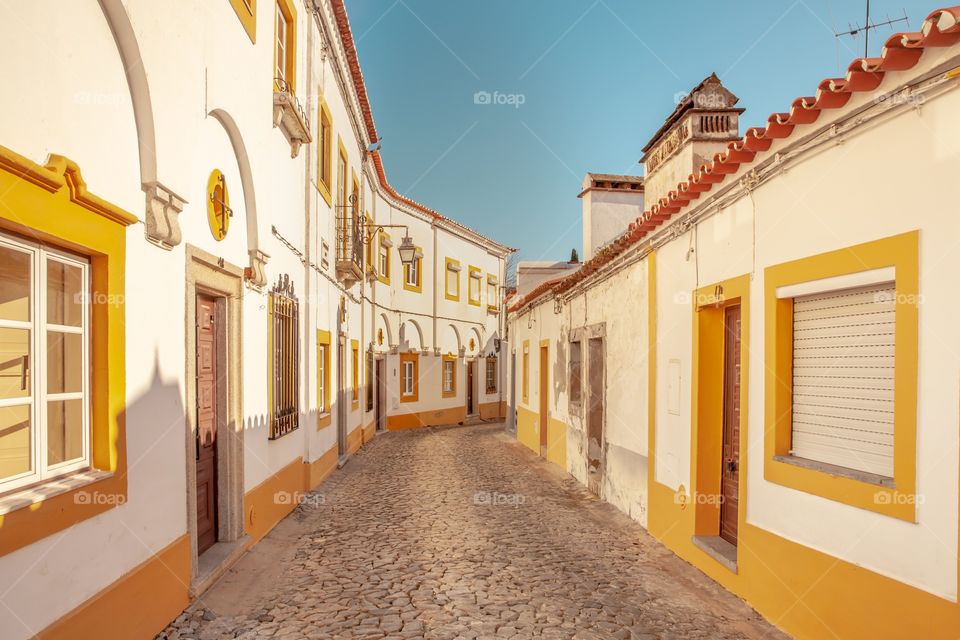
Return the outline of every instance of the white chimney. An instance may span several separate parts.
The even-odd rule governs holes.
[[[586,261],[592,258],[600,248],[626,231],[628,225],[644,212],[644,177],[588,173],[583,181],[583,189],[579,196],[583,202],[582,224],[583,228],[583,254],[582,259]]]

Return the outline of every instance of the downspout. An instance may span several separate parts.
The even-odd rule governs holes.
[[[305,304],[304,311],[306,330],[303,335],[304,345],[301,353],[308,355],[303,360],[304,373],[303,378],[305,384],[303,393],[306,399],[304,406],[309,408],[309,400],[311,385],[310,368],[310,337],[312,333],[311,313],[312,309],[311,300],[311,266],[312,262],[311,223],[311,155],[308,146],[304,153],[304,210],[305,214],[304,227],[304,273],[305,281],[304,291]],[[307,104],[312,103],[314,30],[310,24],[307,30],[307,58],[306,62],[307,96]],[[311,462],[310,452],[311,446],[310,434],[313,430],[305,428],[305,461]]]
[[[437,248],[438,230],[436,224],[436,219],[431,222],[431,227],[433,231],[433,295],[432,324],[432,336],[434,353],[437,353],[439,346],[437,339],[437,311],[438,307],[437,290],[438,273],[437,270],[438,263],[437,258]],[[446,280],[446,273],[443,273],[444,280]]]

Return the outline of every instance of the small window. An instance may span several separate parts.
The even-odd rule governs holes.
[[[318,386],[318,410],[321,414],[327,411],[326,402],[326,365],[327,345],[320,344],[318,348],[318,360],[317,364]]]
[[[498,310],[499,306],[498,283],[496,277],[488,274],[487,279],[487,305],[489,310],[494,311]]]
[[[274,81],[275,92],[294,92],[295,75],[294,68],[296,42],[295,35],[295,11],[290,0],[277,0],[275,7],[275,43],[274,60],[275,64]]]
[[[450,258],[446,258],[445,263],[445,299],[453,301],[459,301],[460,297],[460,282],[459,277],[460,267],[460,263],[456,260]]]
[[[272,369],[271,373],[272,397],[270,439],[276,439],[297,429],[299,424],[299,308],[293,285],[288,276],[284,275],[271,291],[268,299],[271,321],[271,333]]]
[[[366,412],[373,411],[374,399],[373,371],[374,365],[374,356],[372,351],[368,351],[366,359]]]
[[[0,378],[0,492],[88,467],[90,458],[90,382],[89,378],[90,310],[90,266],[87,260],[0,234],[0,360],[5,363]]]
[[[418,355],[415,353],[404,353],[400,355],[400,397],[401,402],[415,402],[418,398]]]
[[[445,356],[443,360],[442,369],[442,397],[452,397],[456,395],[456,358],[451,356]]]
[[[404,264],[404,289],[416,292],[422,291],[422,252],[418,246],[417,251],[418,257],[410,264]]]
[[[319,111],[317,148],[318,152],[318,185],[327,204],[331,204],[330,194],[333,186],[332,166],[333,138],[332,116],[326,102],[321,100]]]
[[[569,381],[569,400],[572,405],[580,405],[582,401],[582,343],[579,341],[570,342],[569,367],[568,365]]]
[[[353,408],[356,409],[359,401],[359,384],[360,380],[359,375],[360,368],[359,363],[359,346],[357,341],[352,341],[352,359],[351,363],[352,381],[352,398]]]
[[[485,372],[486,386],[486,393],[489,394],[497,393],[497,358],[492,356],[486,359],[486,368]]]
[[[389,247],[384,244],[383,234],[381,234],[379,246],[378,271],[379,277],[383,280],[389,283],[390,273],[390,256]]]
[[[523,346],[522,361],[522,398],[525,403],[529,402],[529,342],[525,341]]]
[[[480,306],[481,302],[482,274],[480,269],[472,266],[468,270],[468,303],[475,306]]]

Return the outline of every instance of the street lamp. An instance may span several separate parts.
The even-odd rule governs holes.
[[[405,235],[400,244],[398,251],[402,264],[409,266],[415,264],[417,257],[417,249],[409,235]]]

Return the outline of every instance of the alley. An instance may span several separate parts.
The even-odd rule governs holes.
[[[496,424],[390,433],[377,438],[315,492],[304,497],[304,503],[216,585],[160,635],[166,638],[485,638],[782,638],[742,602],[656,543],[638,525],[588,493],[554,467],[537,461]]]

